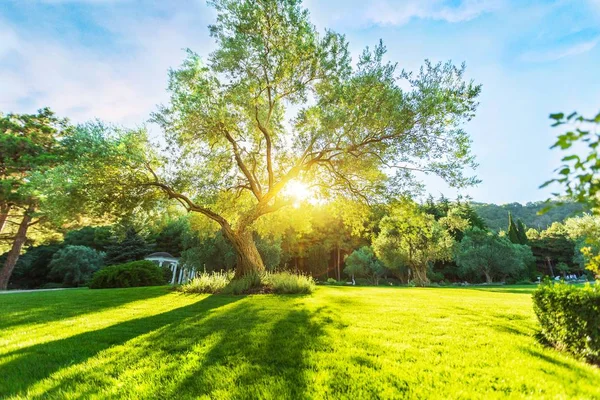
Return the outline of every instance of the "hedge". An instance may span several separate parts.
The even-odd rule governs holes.
[[[567,351],[592,363],[600,363],[600,283],[578,287],[564,283],[544,284],[533,293],[534,310],[541,325],[541,333],[546,340],[558,349]]]
[[[167,280],[163,269],[150,261],[136,261],[128,263],[104,267],[95,273],[92,278],[89,285],[90,289],[105,288],[120,288],[146,286],[157,286],[167,284]]]

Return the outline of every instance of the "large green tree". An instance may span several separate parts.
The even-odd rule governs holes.
[[[5,260],[0,269],[0,290],[6,289],[11,275],[23,247],[26,242],[29,228],[43,220],[38,214],[43,197],[36,184],[40,176],[44,176],[65,158],[66,153],[61,141],[72,129],[66,120],[56,117],[53,112],[46,108],[40,110],[35,114],[12,114],[0,115],[0,234],[8,222],[14,223],[16,227],[8,239],[11,245]],[[14,222],[10,218],[11,213],[18,216]]]
[[[494,279],[503,278],[510,276],[516,276],[520,273],[524,272],[529,264],[533,261],[533,256],[531,250],[528,246],[511,243],[508,238],[502,237],[495,233],[477,228],[473,228],[465,233],[465,235],[456,249],[456,253],[455,258],[457,263],[464,273],[473,273],[484,276],[487,283],[492,283]]]
[[[474,183],[476,179],[464,174],[464,167],[474,166],[469,137],[460,127],[475,114],[480,87],[464,79],[464,68],[447,63],[433,64],[428,62],[415,74],[399,70],[396,63],[387,61],[382,43],[364,50],[353,65],[344,36],[331,31],[317,32],[300,0],[215,0],[210,2],[217,11],[217,21],[209,30],[218,47],[206,61],[191,52],[181,67],[170,72],[170,102],[160,108],[153,118],[164,130],[170,151],[167,165],[148,164],[150,171],[145,185],[161,189],[171,198],[176,199],[189,211],[200,213],[218,223],[237,253],[236,274],[241,275],[265,268],[253,239],[252,226],[256,220],[291,203],[284,189],[292,181],[299,181],[320,189],[319,196],[341,195],[371,201],[387,191],[396,192],[411,183],[414,170],[437,174],[453,186],[460,187]]]

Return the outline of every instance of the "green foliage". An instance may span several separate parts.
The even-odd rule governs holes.
[[[272,238],[265,238],[258,236],[255,239],[256,245],[265,266],[267,270],[272,271],[277,268],[280,264],[282,251],[281,246],[281,240],[277,240]]]
[[[235,252],[231,244],[224,236],[221,231],[213,235],[209,234],[201,234],[197,232],[191,232],[186,237],[183,244],[184,250],[181,257],[181,262],[191,268],[195,268],[198,271],[205,271],[212,272],[224,270],[231,270],[235,266],[236,258]]]
[[[128,228],[125,233],[125,237],[115,244],[108,247],[106,253],[106,265],[112,265],[134,261],[141,260],[152,252],[153,248],[132,228]]]
[[[432,215],[422,212],[416,204],[410,201],[404,201],[391,207],[390,215],[383,218],[380,223],[381,232],[373,242],[373,247],[377,256],[387,268],[396,274],[399,278],[403,278],[405,282],[414,278],[417,284],[422,285],[428,284],[427,271],[431,263],[438,260],[449,260],[454,242],[452,238],[446,230]]]
[[[72,230],[66,233],[64,239],[64,245],[72,245],[89,247],[98,251],[106,251],[108,247],[114,244],[112,230],[110,226],[102,226],[98,227],[88,226],[77,230]]]
[[[484,276],[487,282],[491,283],[494,279],[505,278],[510,276],[515,277],[522,273],[533,260],[533,256],[529,247],[512,243],[505,237],[501,237],[495,233],[477,228],[474,228],[467,232],[455,250],[455,258],[458,265],[464,274],[469,273],[476,273],[479,277]]]
[[[546,229],[554,222],[561,222],[568,218],[582,213],[583,209],[582,205],[574,202],[565,201],[563,202],[530,202],[523,205],[519,203],[512,203],[500,205],[493,204],[472,202],[471,204],[476,213],[484,220],[487,227],[497,232],[506,229],[506,221],[509,212],[515,219],[520,220],[528,227],[540,230]],[[539,214],[542,210],[546,209],[550,204],[551,206],[545,213]]]
[[[40,189],[31,183],[32,174],[45,173],[65,159],[66,152],[61,140],[65,136],[71,132],[72,128],[65,119],[57,118],[49,108],[39,109],[38,114],[0,114],[0,205],[12,204],[21,207],[32,202],[41,193],[35,193]]]
[[[519,219],[517,221],[517,232],[518,244],[525,245],[528,243],[527,230],[527,229],[523,222]]]
[[[50,270],[48,278],[56,282],[61,282],[65,285],[72,286],[78,286],[87,282],[92,276],[104,263],[104,253],[100,252],[88,247],[76,245],[68,245],[53,255],[52,259],[49,265]]]
[[[208,273],[204,272],[199,274],[193,279],[177,288],[177,290],[186,293],[210,293],[212,294],[221,292],[230,283],[234,276],[234,274],[231,270],[230,272],[212,272]]]
[[[134,261],[128,263],[104,267],[95,273],[92,278],[89,285],[90,289],[111,288],[118,288],[165,285],[167,282],[163,273],[163,269],[150,261]]]
[[[544,183],[541,187],[545,187],[553,183],[558,183],[563,187],[568,197],[580,203],[596,208],[600,203],[600,181],[598,175],[600,168],[600,159],[598,155],[598,146],[600,142],[600,138],[597,133],[597,128],[600,124],[600,112],[595,117],[587,118],[574,112],[567,116],[562,113],[551,114],[550,118],[554,121],[553,127],[568,125],[573,126],[566,133],[560,134],[552,148],[558,148],[563,151],[572,149],[572,147],[581,144],[586,146],[587,155],[578,151],[562,158],[563,164],[555,170],[559,176]]]
[[[344,269],[344,273],[350,276],[367,277],[371,284],[377,285],[379,284],[379,280],[387,271],[387,270],[381,261],[377,259],[372,248],[368,246],[363,246],[346,257],[345,262],[346,267]]]
[[[515,244],[519,244],[519,236],[517,227],[514,221],[513,220],[512,215],[509,211],[508,218],[508,226],[506,235],[510,242]]]
[[[41,287],[48,282],[48,277],[50,270],[49,265],[53,256],[63,247],[53,242],[52,244],[29,247],[23,255],[19,259],[12,274],[10,284],[11,288],[26,289],[33,289]],[[0,256],[0,264],[4,262],[5,257]]]
[[[267,273],[262,276],[262,280],[263,284],[277,294],[308,294],[313,292],[315,288],[315,280],[310,276],[283,271],[284,272],[272,273]]]
[[[159,252],[166,252],[176,257],[180,257],[185,249],[185,245],[186,237],[191,234],[189,220],[185,218],[181,218],[170,222],[160,230],[154,238],[154,251]]]
[[[551,344],[559,349],[568,351],[591,362],[600,363],[600,284],[591,285],[587,284],[584,288],[561,283],[543,285],[533,293],[534,310],[540,323],[542,336]]]
[[[315,283],[312,277],[285,271],[283,272],[265,272],[261,274],[248,274],[239,278],[234,279],[234,274],[230,272],[219,272],[203,273],[189,282],[176,289],[185,293],[216,293],[240,295],[241,294],[264,293],[287,294],[307,294],[312,292],[315,287]]]

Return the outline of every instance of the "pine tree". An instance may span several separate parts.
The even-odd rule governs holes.
[[[519,244],[519,239],[518,230],[516,225],[513,220],[512,215],[509,211],[508,216],[508,223],[507,236],[508,238],[512,243]]]
[[[125,234],[125,238],[115,245],[108,247],[106,255],[106,265],[111,265],[120,264],[132,261],[141,260],[152,252],[152,247],[132,228],[128,228]]]
[[[528,239],[526,233],[526,227],[523,222],[519,218],[517,221],[517,233],[518,239],[520,244],[524,245],[528,243]]]

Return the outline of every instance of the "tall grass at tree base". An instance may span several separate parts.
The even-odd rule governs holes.
[[[202,273],[187,283],[176,288],[179,292],[188,293],[234,294],[232,295],[268,293],[283,294],[307,294],[312,293],[316,285],[314,279],[310,276],[296,274],[289,272],[267,272],[247,275],[243,277],[234,279],[234,272],[212,272],[210,273]]]

